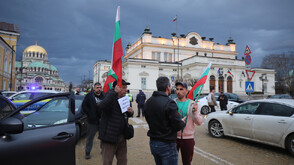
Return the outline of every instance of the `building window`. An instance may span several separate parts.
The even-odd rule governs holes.
[[[146,68],[146,66],[145,65],[141,65],[141,68]]]
[[[167,62],[172,62],[172,53],[166,53],[165,51],[164,56],[164,61]]]
[[[163,68],[159,68],[159,71],[163,71]]]
[[[264,93],[267,93],[267,83],[264,83],[263,85],[264,89]]]
[[[155,60],[160,61],[160,52],[152,52],[152,60]]]
[[[142,76],[141,81],[141,87],[142,89],[146,89],[146,78],[143,78]]]
[[[104,70],[110,70],[110,66],[104,66]]]
[[[173,71],[177,71],[177,69],[173,69]]]

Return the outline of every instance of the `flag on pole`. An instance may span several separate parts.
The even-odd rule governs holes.
[[[207,79],[208,74],[212,63],[210,62],[206,68],[205,68],[203,73],[202,74],[200,78],[193,87],[190,91],[187,97],[189,99],[194,100],[196,97],[197,95],[197,99],[195,101],[197,102],[200,95],[203,87]]]
[[[220,67],[217,72],[220,77],[221,74]]]
[[[174,17],[173,22],[177,21],[177,16],[175,16],[175,19]]]
[[[242,75],[245,77],[246,77],[244,71],[242,71]]]
[[[123,55],[122,43],[121,39],[120,28],[120,6],[118,6],[117,11],[115,25],[115,30],[113,46],[112,61],[112,67],[110,71],[108,73],[108,77],[107,75],[106,81],[103,88],[103,92],[105,92],[105,94],[108,90],[112,88],[112,84],[116,79],[118,82],[118,84],[121,88],[122,84],[122,62],[121,58]]]
[[[227,73],[233,76],[235,75],[230,71],[232,70],[228,69]]]

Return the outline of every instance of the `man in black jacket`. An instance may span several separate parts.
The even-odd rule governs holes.
[[[98,103],[104,99],[105,95],[102,90],[102,87],[100,83],[98,82],[96,83],[95,83],[92,91],[86,95],[84,99],[82,104],[82,108],[83,112],[87,115],[88,124],[87,135],[85,150],[85,157],[86,159],[90,159],[90,154],[93,144],[93,140],[97,131],[98,131],[99,121],[100,120],[102,111],[98,108],[97,103]]]
[[[133,115],[134,111],[130,106],[127,111],[128,112],[122,113],[120,106],[117,99],[124,97],[127,91],[127,85],[131,84],[122,80],[122,87],[119,86],[116,80],[113,84],[113,88],[108,91],[105,98],[100,102],[98,106],[102,109],[102,113],[99,130],[99,138],[101,142],[103,165],[111,165],[115,154],[116,156],[118,164],[125,165],[127,164],[127,143],[123,133],[125,129],[127,120],[124,118],[127,116],[129,117]]]
[[[227,97],[223,92],[222,90],[217,100],[221,103],[220,104],[221,111],[226,110],[227,110],[228,98]]]
[[[177,131],[179,131],[183,128],[185,124],[184,122],[186,117],[181,120],[176,103],[171,99],[167,96],[171,94],[171,89],[169,79],[166,77],[159,77],[156,81],[158,91],[154,91],[151,98],[147,100],[147,101],[144,107],[145,117],[147,122],[149,126],[149,130],[147,134],[150,138],[150,146],[151,152],[154,157],[155,161],[157,165],[176,165],[178,162],[178,152],[176,147]]]

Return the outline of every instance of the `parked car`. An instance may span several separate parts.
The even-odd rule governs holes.
[[[239,103],[241,103],[246,102],[244,100],[240,98],[237,94],[231,93],[224,93],[224,95],[226,95],[229,101],[233,101]],[[220,94],[220,93],[215,93],[216,100],[219,96]]]
[[[211,136],[218,138],[226,136],[230,136],[258,142],[280,147],[285,148],[294,156],[294,100],[282,99],[265,99],[263,100],[258,100],[250,101],[243,103],[232,109],[227,111],[216,112],[208,114],[207,118],[204,123],[206,128]]]
[[[269,97],[267,98],[269,99],[292,99],[292,97],[288,94],[275,94],[277,95],[273,95]]]
[[[14,91],[1,91],[0,94],[1,95],[8,98],[10,96],[18,92]]]
[[[21,91],[8,97],[15,105],[17,107],[18,107],[38,97],[47,95],[52,94],[58,93],[57,91],[49,90],[37,90],[33,91]],[[39,102],[28,107],[21,112],[23,114],[28,114],[33,112],[40,107],[45,104],[45,103],[50,100],[44,100],[41,102]]]
[[[0,95],[0,120],[16,109],[15,105],[8,99],[5,97]]]
[[[201,114],[206,115],[210,113],[211,111],[210,107],[208,105],[207,96],[200,98],[197,103],[198,105],[198,110],[200,110]],[[237,106],[238,105],[240,104],[237,102],[231,101],[229,100],[227,105],[227,109],[230,109]],[[220,111],[220,106],[219,101],[215,101],[217,102],[218,106],[215,106],[215,110],[218,111]],[[217,100],[218,96],[216,96],[216,100]]]
[[[25,164],[38,165],[36,164],[49,165],[53,164],[60,165],[70,165],[75,164],[75,146],[77,139],[79,136],[79,122],[86,122],[86,118],[79,118],[75,112],[81,112],[81,102],[82,98],[77,97],[72,93],[58,93],[56,94],[39,97],[15,109],[13,108],[10,109],[12,112],[0,119],[0,162],[9,162],[9,164]],[[49,101],[32,113],[25,116],[19,112],[31,105],[44,100],[49,100]],[[14,105],[5,98],[0,96],[1,102],[6,102],[6,106],[13,107]],[[1,114],[6,111],[1,108],[0,113]]]

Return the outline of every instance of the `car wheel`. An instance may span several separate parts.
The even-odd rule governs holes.
[[[201,114],[203,115],[207,115],[209,113],[210,109],[208,106],[203,106],[201,109]]]
[[[77,144],[81,136],[80,133],[81,135],[80,130],[80,125],[78,124],[76,124],[76,142]]]
[[[217,138],[224,137],[224,133],[223,128],[220,122],[216,120],[214,120],[210,122],[209,125],[209,131],[210,135]]]
[[[286,147],[288,151],[289,151],[292,156],[294,156],[294,134],[293,134],[289,136],[286,141]]]

